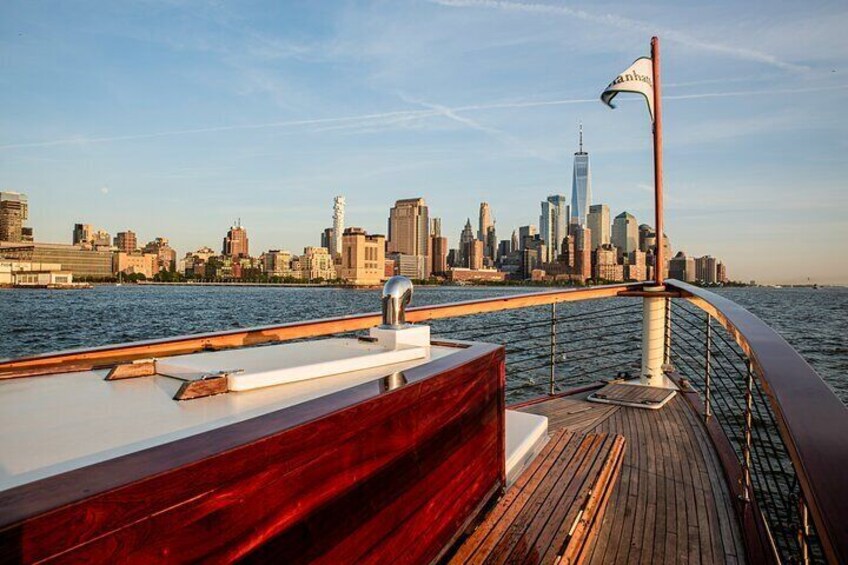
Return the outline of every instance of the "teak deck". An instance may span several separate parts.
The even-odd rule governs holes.
[[[503,563],[512,562],[551,563],[561,557],[564,563],[575,562],[588,553],[621,468],[625,440],[618,434],[577,434],[561,429],[552,434],[550,441],[530,466],[451,558],[450,563]]]
[[[586,562],[608,564],[631,563],[742,563],[745,558],[743,540],[719,460],[702,425],[679,394],[659,411],[592,403],[577,397],[554,399],[528,406],[521,410],[548,416],[550,430],[565,428],[578,433],[603,432],[622,434],[626,439],[624,461],[620,479],[614,488],[597,537],[587,556]]]

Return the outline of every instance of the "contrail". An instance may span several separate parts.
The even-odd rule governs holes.
[[[659,29],[648,23],[611,14],[599,15],[561,5],[554,5],[539,3],[526,3],[503,0],[431,0],[431,2],[448,7],[482,7],[536,13],[561,15],[629,31],[637,31],[641,33],[659,35],[668,40],[699,49],[721,53],[747,60],[769,64],[787,70],[808,70],[808,67],[787,62],[769,54],[754,50],[725,44],[700,40],[685,33],[671,29]]]
[[[55,140],[0,145],[0,150],[43,147],[138,140],[195,134],[264,129],[310,127],[315,131],[327,131],[402,123],[411,120],[438,117],[447,118],[490,134],[502,135],[506,134],[457,115],[457,113],[508,109],[515,109],[593,103],[598,103],[599,98],[574,98],[570,99],[534,100],[477,104],[448,107],[429,103],[425,110],[402,110],[346,116],[271,122],[251,124],[216,126],[114,136],[88,137],[80,136]],[[746,96],[786,94],[795,94],[848,89],[848,84],[826,86],[685,94],[664,96],[664,100],[681,100]]]

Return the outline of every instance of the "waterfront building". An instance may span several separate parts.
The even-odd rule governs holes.
[[[426,256],[422,255],[411,255],[399,253],[392,253],[387,256],[392,260],[394,265],[394,274],[405,276],[414,280],[418,280],[427,278]]]
[[[726,267],[723,262],[717,262],[717,283],[724,284],[728,282]]]
[[[384,263],[384,278],[387,279],[395,275],[395,263],[393,259],[387,258]]]
[[[292,255],[290,251],[284,250],[272,250],[266,252],[263,257],[263,270],[268,276],[277,277],[289,277],[293,276],[291,267]]]
[[[249,241],[246,229],[241,224],[239,219],[228,231],[223,241],[222,251],[222,255],[236,258],[249,256]]]
[[[340,277],[350,284],[359,285],[378,285],[385,277],[385,235],[368,235],[365,230],[357,227],[345,228],[342,240],[342,257]]]
[[[525,246],[525,242],[530,238],[532,238],[537,235],[538,231],[535,225],[528,225],[519,227],[518,234],[518,240],[516,248],[519,250],[524,250]]]
[[[474,239],[465,243],[464,249],[465,263],[462,267],[474,270],[482,269],[484,265],[484,247],[482,241]]]
[[[575,258],[574,262],[573,273],[577,279],[583,282],[592,278],[592,252],[593,238],[591,229],[586,226],[581,226],[575,229],[574,244],[574,254]]]
[[[639,236],[638,231],[638,224],[635,217],[631,214],[625,211],[618,215],[615,219],[613,223],[611,238],[611,243],[618,251],[620,257],[625,257],[634,251],[638,249]]]
[[[593,278],[597,281],[616,282],[620,282],[624,280],[624,272],[623,267],[618,260],[619,250],[613,245],[602,245],[594,250],[594,267]]]
[[[591,231],[592,235],[592,240],[589,245],[593,250],[599,246],[611,243],[611,220],[609,207],[605,204],[599,204],[590,206],[587,218],[587,225]]]
[[[461,254],[459,249],[454,248],[448,251],[447,260],[448,267],[452,268],[457,267],[461,267]]]
[[[538,233],[521,240],[521,267],[520,271],[524,279],[528,279],[532,277],[532,273],[545,262],[544,259],[547,255],[546,243]]]
[[[129,230],[124,232],[118,232],[114,239],[113,245],[118,251],[126,253],[134,253],[138,248],[137,236],[133,231]]]
[[[342,254],[343,236],[345,229],[345,211],[346,201],[344,196],[339,195],[334,197],[333,214],[333,226],[328,248],[333,258]]]
[[[641,224],[638,230],[639,246],[639,250],[647,253],[653,250],[656,245],[656,232],[652,227],[646,224]]]
[[[447,272],[447,280],[454,282],[495,282],[506,280],[507,273],[492,269],[487,268],[481,269],[453,268]]]
[[[542,238],[546,243],[549,256],[544,260],[549,261],[554,260],[558,253],[561,241],[567,234],[569,222],[569,207],[565,196],[561,195],[550,195],[541,204],[540,227],[540,233]]]
[[[113,261],[113,273],[126,275],[137,274],[141,274],[147,279],[151,279],[159,272],[158,255],[153,253],[140,253],[136,252],[130,253],[122,251],[114,252]]]
[[[493,223],[490,206],[487,202],[481,202],[479,212],[479,221],[477,235],[477,239],[485,243],[487,240],[489,228],[493,226]]]
[[[426,256],[429,240],[429,217],[428,208],[423,198],[399,199],[390,210],[388,225],[389,231],[387,249],[389,253],[397,253],[414,256]]]
[[[148,243],[141,249],[142,253],[151,253],[157,255],[158,271],[172,271],[176,269],[176,251],[170,247],[168,238],[163,237],[158,237]]]
[[[511,237],[511,252],[518,251],[519,247],[519,238],[518,234],[516,230],[513,230]]]
[[[10,243],[0,244],[0,257],[5,259],[38,263],[49,263],[60,264],[63,271],[71,271],[77,279],[81,278],[98,280],[111,278],[113,272],[112,253],[107,250],[97,250],[83,249],[75,245],[32,242],[28,243],[23,242],[19,244]]]
[[[429,255],[431,262],[430,270],[431,274],[436,274],[441,275],[448,271],[448,241],[447,237],[443,237],[434,234],[430,236],[430,253]]]
[[[640,281],[638,282],[648,280],[647,271],[647,254],[643,251],[637,249],[631,252],[627,257],[627,262],[625,266],[625,279],[627,280]]]
[[[591,183],[591,173],[588,153],[583,150],[583,129],[581,123],[579,129],[579,150],[574,154],[573,173],[571,204],[571,217],[575,219],[581,225],[585,224],[590,209],[592,196]]]
[[[694,259],[695,267],[695,280],[705,284],[715,284],[719,281],[718,276],[718,263],[716,259],[709,255],[699,257]]]
[[[2,191],[0,194],[0,241],[12,242],[16,243],[28,240],[32,241],[32,235],[31,231],[23,226],[24,221],[28,219],[28,199],[26,195],[21,193],[8,191]]]
[[[71,273],[68,271],[62,271],[60,263],[46,263],[4,260],[0,259],[0,286],[11,286],[15,284],[18,276],[22,274],[37,273]]]
[[[332,280],[337,278],[334,262],[327,248],[309,246],[304,248],[304,252],[300,259],[300,265],[301,277],[309,281],[317,279],[328,280]]]
[[[669,261],[669,278],[675,279],[685,282],[694,282],[696,277],[695,268],[695,262],[693,258],[686,255],[684,251],[680,251]]]
[[[557,258],[557,262],[561,264],[565,270],[566,273],[572,273],[575,265],[575,236],[569,235],[564,238],[560,248],[560,252]]]

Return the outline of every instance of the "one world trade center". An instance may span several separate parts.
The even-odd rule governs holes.
[[[573,179],[571,201],[571,222],[576,222],[581,225],[585,225],[591,202],[591,176],[588,153],[583,150],[583,132],[581,123],[579,129],[579,150],[574,154]]]

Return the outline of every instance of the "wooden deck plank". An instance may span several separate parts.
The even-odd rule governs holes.
[[[627,440],[619,479],[609,496],[608,506],[593,545],[582,558],[588,563],[707,563],[744,562],[745,556],[741,533],[732,504],[732,499],[714,449],[698,418],[678,395],[658,411],[591,403],[579,398],[561,398],[521,408],[525,411],[549,416],[549,429],[553,430],[571,423],[578,426],[577,433],[602,432],[622,434]]]
[[[513,487],[450,557],[450,563],[495,563],[518,562],[532,563],[555,562],[559,553],[567,553],[572,560],[585,552],[594,534],[600,527],[600,519],[612,492],[624,458],[625,439],[616,434],[573,434],[561,429],[554,432],[552,439]]]
[[[503,533],[510,526],[510,521],[507,516],[510,512],[517,513],[527,502],[539,484],[547,475],[551,467],[555,462],[558,454],[562,453],[566,456],[572,455],[579,442],[575,440],[575,435],[564,429],[554,431],[547,447],[520,477],[497,506],[492,511],[486,518],[492,524],[490,528],[478,528],[460,548],[452,559],[456,562],[464,562],[476,552],[487,553],[499,540]]]

